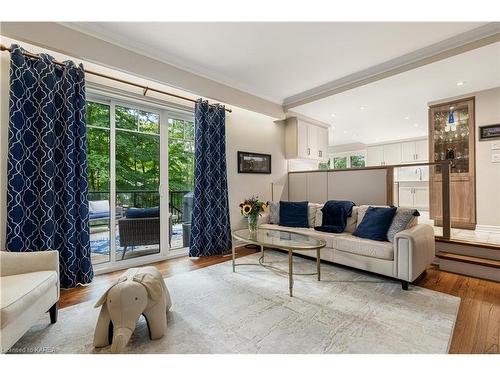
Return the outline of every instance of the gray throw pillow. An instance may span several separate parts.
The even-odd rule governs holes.
[[[279,219],[279,213],[280,211],[279,206],[279,202],[269,202],[269,223],[272,224],[279,224],[280,220]]]
[[[388,240],[392,243],[394,242],[395,236],[398,233],[408,228],[409,225],[416,216],[420,216],[418,210],[409,208],[403,208],[399,207],[396,212],[392,221],[391,225],[388,230],[387,235]]]

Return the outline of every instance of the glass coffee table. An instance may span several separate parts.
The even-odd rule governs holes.
[[[258,265],[255,263],[242,263],[236,264],[235,259],[235,239],[248,244],[253,244],[259,246],[261,250],[261,256],[259,259],[259,265],[282,272],[287,273],[289,278],[289,288],[290,296],[293,296],[293,250],[308,251],[316,251],[317,269],[316,273],[301,274],[295,273],[297,275],[317,275],[318,281],[321,279],[320,262],[320,252],[322,248],[326,246],[326,241],[315,238],[306,234],[299,234],[281,230],[267,229],[257,229],[257,231],[252,233],[247,229],[232,231],[233,242],[232,251],[232,258],[233,272],[235,272],[235,267],[243,265]],[[288,273],[280,269],[264,263],[264,251],[265,247],[283,250],[288,252]]]

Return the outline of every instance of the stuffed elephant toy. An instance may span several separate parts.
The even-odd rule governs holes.
[[[167,313],[171,306],[170,296],[161,274],[155,267],[129,268],[104,294],[97,302],[94,307],[102,306],[97,323],[94,336],[94,346],[98,348],[107,346],[111,344],[111,353],[117,353],[123,350],[127,344],[136,326],[138,320],[141,315],[145,317],[151,339],[158,339],[164,336],[167,326]]]

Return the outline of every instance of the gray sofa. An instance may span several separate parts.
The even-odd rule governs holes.
[[[259,228],[265,229],[274,229],[307,234],[325,240],[327,245],[321,251],[321,259],[332,262],[376,273],[401,280],[403,289],[408,289],[408,284],[420,276],[433,261],[435,253],[434,231],[430,225],[418,224],[417,217],[409,223],[406,229],[396,234],[394,243],[382,241],[374,241],[353,236],[352,234],[361,221],[364,214],[369,206],[354,207],[351,217],[348,218],[346,230],[342,233],[327,233],[314,230],[314,226],[321,225],[322,219],[321,204],[310,203],[308,208],[309,220],[309,228],[296,228],[286,227],[275,224],[270,224],[268,215],[262,216]],[[297,253],[316,258],[315,253],[297,251]]]

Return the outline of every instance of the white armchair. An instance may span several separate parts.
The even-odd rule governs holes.
[[[55,323],[57,319],[57,306],[60,291],[59,282],[59,255],[57,251],[46,251],[17,253],[4,251],[0,251],[0,289],[1,293],[0,310],[1,317],[0,321],[1,351],[6,352],[38,321],[43,314],[49,311],[51,324]]]

